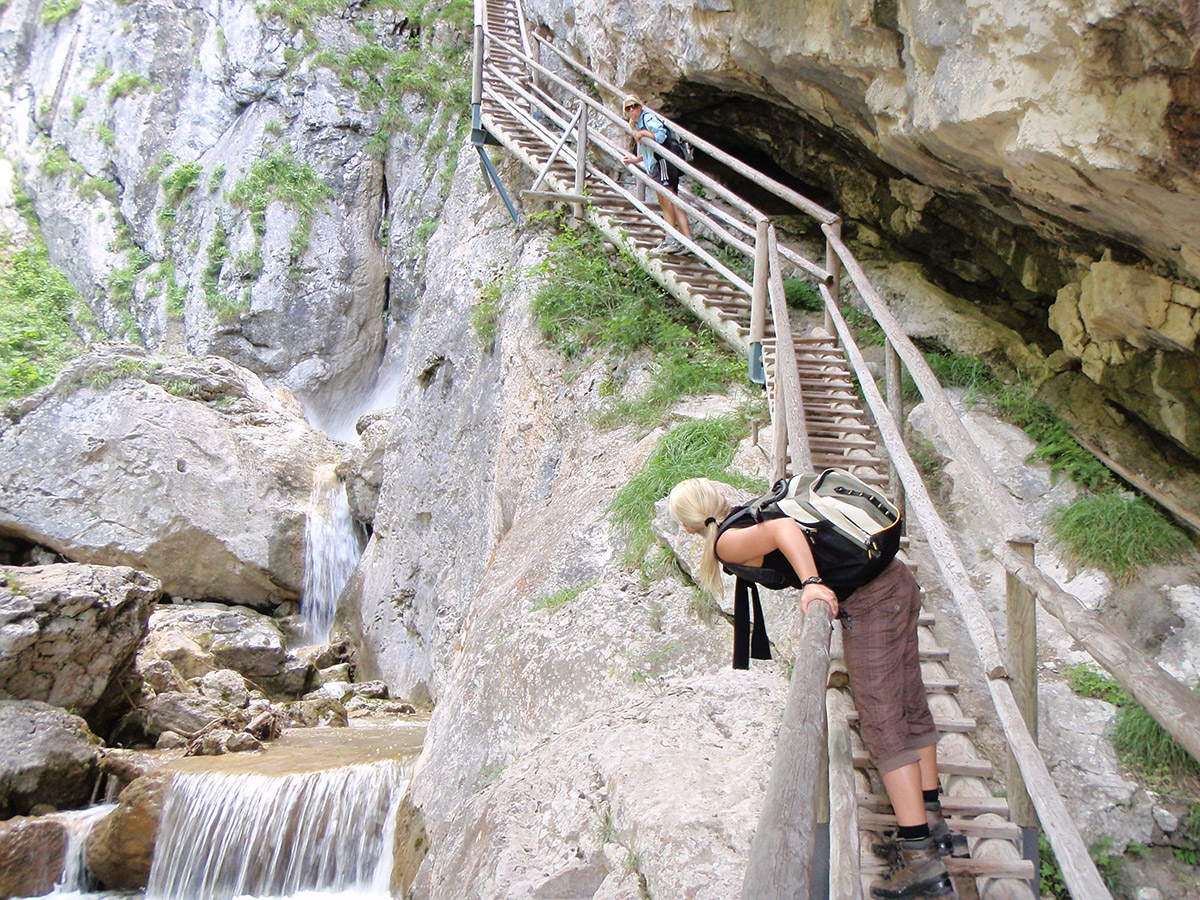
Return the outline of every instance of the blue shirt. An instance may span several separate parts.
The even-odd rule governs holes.
[[[647,110],[643,110],[636,123],[635,130],[648,130],[653,134],[654,140],[660,144],[664,144],[667,138],[668,130],[664,122],[655,114]],[[658,161],[653,149],[649,144],[639,140],[642,157],[642,167],[650,175],[657,176],[658,168]]]

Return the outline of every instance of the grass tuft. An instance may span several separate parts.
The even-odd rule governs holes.
[[[655,503],[666,495],[675,484],[687,478],[704,477],[720,480],[752,491],[766,488],[761,481],[729,470],[738,442],[748,429],[742,417],[728,416],[684,422],[661,437],[644,465],[615,496],[608,509],[610,519],[629,544],[628,559],[633,564],[641,563],[654,540],[651,528]]]
[[[272,201],[282,202],[297,213],[297,221],[291,236],[291,250],[292,262],[296,262],[308,247],[313,219],[317,207],[332,198],[333,192],[311,165],[299,163],[289,147],[285,147],[254,163],[248,175],[237,183],[227,197],[233,206],[250,212],[250,221],[259,242],[266,233],[265,210]]]
[[[1141,566],[1172,561],[1181,557],[1191,546],[1186,536],[1144,498],[1111,493],[1081,495],[1069,504],[1051,511],[1047,518],[1054,531],[1055,543],[1069,565],[1101,568],[1120,583],[1129,583]]]
[[[552,612],[562,608],[572,602],[580,595],[592,587],[598,582],[597,577],[578,585],[566,587],[540,597],[535,601],[530,611],[548,610]]]
[[[1157,784],[1176,784],[1182,778],[1200,778],[1200,764],[1113,679],[1094,665],[1083,664],[1068,669],[1068,685],[1079,695],[1112,703],[1118,710],[1113,729],[1112,742],[1120,760],[1128,768],[1148,780]],[[1200,694],[1200,684],[1192,689]]]
[[[618,394],[625,375],[619,364],[642,349],[653,355],[653,372],[650,385],[636,398],[613,400],[597,424],[609,428],[632,422],[645,427],[660,422],[664,413],[683,396],[726,390],[743,372],[743,364],[675,302],[667,299],[652,279],[625,255],[606,256],[600,236],[593,230],[563,230],[552,239],[549,255],[539,271],[545,277],[532,302],[543,335],[570,361],[590,353],[609,355],[619,370],[608,390]]]
[[[41,19],[43,25],[53,25],[75,13],[81,7],[81,0],[48,0],[43,7]]]

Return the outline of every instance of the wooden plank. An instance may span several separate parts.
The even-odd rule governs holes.
[[[963,761],[939,758],[938,763],[939,772],[948,775],[959,775],[982,778],[990,778],[994,773],[993,765],[985,761]],[[866,768],[873,767],[868,754],[864,752],[857,752],[854,757],[854,763],[857,768]]]
[[[1001,878],[1029,881],[1034,877],[1034,867],[1032,861],[1023,859],[1007,861],[978,860],[948,857],[942,859],[949,874],[953,877],[970,877]],[[888,871],[886,861],[873,858],[873,855],[865,855],[861,873],[868,875],[883,875]]]
[[[1008,815],[1008,804],[1004,798],[977,797],[957,797],[943,796],[941,801],[943,813],[948,816],[962,816],[971,817],[988,814],[1004,817]],[[860,806],[877,813],[891,809],[891,804],[887,794],[859,793],[856,798]]]
[[[817,803],[819,760],[825,741],[825,677],[827,668],[831,613],[825,603],[813,603],[806,617],[795,650],[795,662],[763,808],[751,845],[749,860],[741,892],[741,900],[807,900],[811,897],[814,836],[811,818]]]
[[[1008,822],[991,819],[980,822],[970,818],[960,818],[948,817],[947,822],[952,832],[982,839],[991,839],[1017,841],[1020,836],[1020,829]],[[881,833],[895,830],[897,826],[896,818],[894,814],[860,811],[859,822],[862,828]]]
[[[841,690],[834,689],[826,692],[826,707],[828,723],[829,799],[830,803],[829,830],[830,859],[829,896],[843,900],[859,900],[863,896],[860,866],[860,834],[853,765],[853,744],[846,717],[852,706],[849,696]]]

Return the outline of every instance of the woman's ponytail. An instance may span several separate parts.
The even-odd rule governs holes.
[[[687,479],[675,486],[668,498],[668,505],[672,517],[687,529],[704,537],[704,544],[698,580],[702,588],[718,599],[722,597],[723,589],[720,574],[720,565],[715,549],[720,522],[729,514],[729,506],[715,483],[703,478]]]

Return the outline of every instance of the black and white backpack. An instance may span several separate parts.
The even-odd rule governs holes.
[[[772,518],[791,517],[805,531],[821,580],[843,600],[879,575],[899,551],[902,524],[900,512],[887,496],[844,470],[828,469],[820,473],[813,473],[780,480],[768,493],[743,506],[735,507],[719,526],[718,537],[728,529],[749,527]],[[756,586],[777,590],[787,587],[801,588],[800,579],[782,553],[777,550],[767,555],[762,568],[721,562],[725,571],[737,578],[734,609],[734,668],[747,668],[749,658],[770,658],[769,647]],[[750,600],[754,607],[754,627],[750,627]]]

